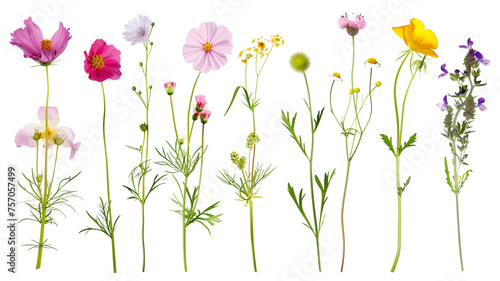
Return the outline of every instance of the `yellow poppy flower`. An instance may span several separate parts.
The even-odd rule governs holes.
[[[410,20],[410,24],[405,26],[395,27],[392,28],[395,33],[401,38],[405,41],[406,45],[416,52],[436,58],[439,56],[433,51],[438,47],[438,40],[434,32],[428,29],[425,29],[425,25],[419,20],[415,18]]]

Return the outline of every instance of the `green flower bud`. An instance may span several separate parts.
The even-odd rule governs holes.
[[[295,71],[300,72],[304,72],[309,68],[310,64],[310,60],[308,56],[304,53],[300,52],[296,52],[298,53],[293,54],[290,59],[289,61],[290,65]]]
[[[148,129],[148,125],[146,123],[142,123],[141,125],[140,123],[140,127],[139,125],[141,131],[144,132],[146,132]]]
[[[230,156],[232,163],[237,164],[239,158],[239,154],[236,152],[232,152],[230,155]]]
[[[34,135],[33,135],[32,139],[36,141],[38,141],[41,137],[41,133],[40,133],[39,129],[35,129]]]
[[[447,113],[444,120],[444,125],[447,129],[451,128],[452,124],[453,114],[453,108],[450,106],[448,106],[447,109]]]
[[[56,134],[53,138],[53,140],[54,144],[58,146],[63,144],[65,140],[63,136],[60,134]]]
[[[239,170],[243,170],[245,168],[246,164],[246,158],[245,156],[241,156],[243,157],[239,158],[236,164]]]
[[[470,93],[466,98],[464,102],[465,103],[464,114],[464,118],[465,116],[467,121],[468,120],[474,119],[475,115],[475,108],[476,104],[474,100],[474,98]]]
[[[136,87],[134,85],[132,88],[132,91],[136,91]]]
[[[41,183],[43,179],[43,175],[41,174],[39,174],[36,178],[37,182],[40,183]]]

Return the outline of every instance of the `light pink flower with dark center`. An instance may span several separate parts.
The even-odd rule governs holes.
[[[341,16],[338,21],[339,27],[342,29],[346,29],[347,33],[352,36],[354,36],[358,33],[360,29],[364,29],[366,25],[366,22],[363,16],[360,14],[355,16],[354,20],[350,20],[347,15],[347,13],[344,14],[346,15]]]
[[[226,54],[230,54],[233,47],[231,40],[232,36],[231,32],[224,26],[218,26],[213,22],[205,22],[200,24],[198,29],[195,28],[190,30],[186,37],[186,43],[183,47],[183,55],[186,62],[193,63],[193,69],[206,73],[213,69],[216,70],[227,63]]]
[[[62,23],[59,23],[59,28],[55,33],[50,40],[44,38],[40,29],[32,20],[30,16],[28,19],[24,21],[26,28],[20,28],[11,33],[12,38],[10,44],[17,46],[24,52],[24,57],[33,59],[42,65],[50,65],[57,57],[63,53],[67,46],[68,42],[71,38],[69,31],[69,28],[65,28]]]
[[[63,126],[58,127],[59,121],[59,115],[56,107],[48,107],[48,128],[45,128],[45,107],[40,107],[38,113],[39,123],[32,123],[28,124],[18,131],[15,137],[15,142],[17,147],[25,146],[32,147],[36,147],[36,142],[34,139],[35,132],[37,132],[39,136],[39,140],[45,141],[47,133],[49,149],[53,148],[54,142],[54,138],[57,136],[60,140],[64,140],[61,146],[71,149],[70,156],[71,160],[74,156],[76,152],[80,147],[81,143],[82,142],[74,143],[75,133],[71,128]]]

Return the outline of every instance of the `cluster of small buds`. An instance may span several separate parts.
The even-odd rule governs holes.
[[[249,148],[251,148],[260,141],[260,139],[258,135],[254,132],[252,132],[248,135],[247,140],[246,147]]]
[[[34,134],[32,138],[32,139],[36,141],[40,140],[41,136],[40,130],[39,129],[35,129]]]
[[[251,44],[254,45],[245,49],[240,52],[238,58],[242,58],[242,62],[245,63],[252,57],[260,56],[262,58],[268,55],[272,47],[278,47],[284,44],[284,39],[278,34],[276,35],[271,35],[270,39],[265,38],[262,36],[258,38],[254,38]]]
[[[230,155],[231,160],[233,164],[234,164],[239,168],[237,169],[242,170],[245,168],[246,162],[246,158],[245,156],[239,157],[239,154],[236,152],[232,152]]]
[[[474,119],[475,115],[475,112],[476,104],[472,95],[468,95],[465,100],[464,102],[465,106],[464,111],[464,118],[465,116],[467,121],[468,120]]]

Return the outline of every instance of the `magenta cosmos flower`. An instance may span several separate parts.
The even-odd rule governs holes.
[[[120,71],[120,56],[121,52],[112,45],[107,45],[105,41],[101,39],[97,39],[92,45],[88,54],[84,51],[85,58],[84,63],[84,68],[86,73],[89,74],[89,79],[98,82],[102,82],[108,79],[116,80],[119,79],[122,74]]]
[[[186,43],[183,47],[183,55],[186,62],[193,63],[193,69],[206,73],[213,69],[216,70],[227,63],[226,54],[230,54],[233,47],[231,40],[232,36],[231,32],[224,26],[218,26],[213,22],[205,22],[200,24],[199,29],[191,29],[187,35],[186,39]]]
[[[48,142],[49,148],[52,148],[54,144],[54,139],[56,136],[60,139],[65,139],[61,147],[71,148],[70,157],[71,160],[74,156],[76,152],[80,147],[81,143],[82,142],[74,143],[75,133],[71,128],[63,126],[58,127],[59,121],[59,115],[56,107],[48,107],[48,129],[45,129],[45,107],[40,107],[38,113],[39,123],[32,123],[28,124],[18,131],[15,137],[15,142],[17,147],[25,146],[32,147],[36,147],[36,142],[34,139],[35,132],[39,133],[40,140],[45,141],[46,134],[48,133]]]
[[[341,16],[338,21],[339,27],[342,29],[346,29],[347,33],[352,36],[354,36],[358,33],[360,29],[364,29],[366,25],[366,22],[364,18],[361,14],[355,16],[354,20],[350,20],[347,15],[347,13],[344,14],[346,15]]]
[[[24,52],[24,58],[30,58],[43,65],[50,65],[59,55],[63,53],[71,37],[69,32],[69,28],[64,28],[63,24],[59,22],[59,28],[50,40],[44,38],[40,29],[32,20],[31,17],[24,21],[26,28],[20,28],[11,33],[12,38],[10,44],[17,46]]]

